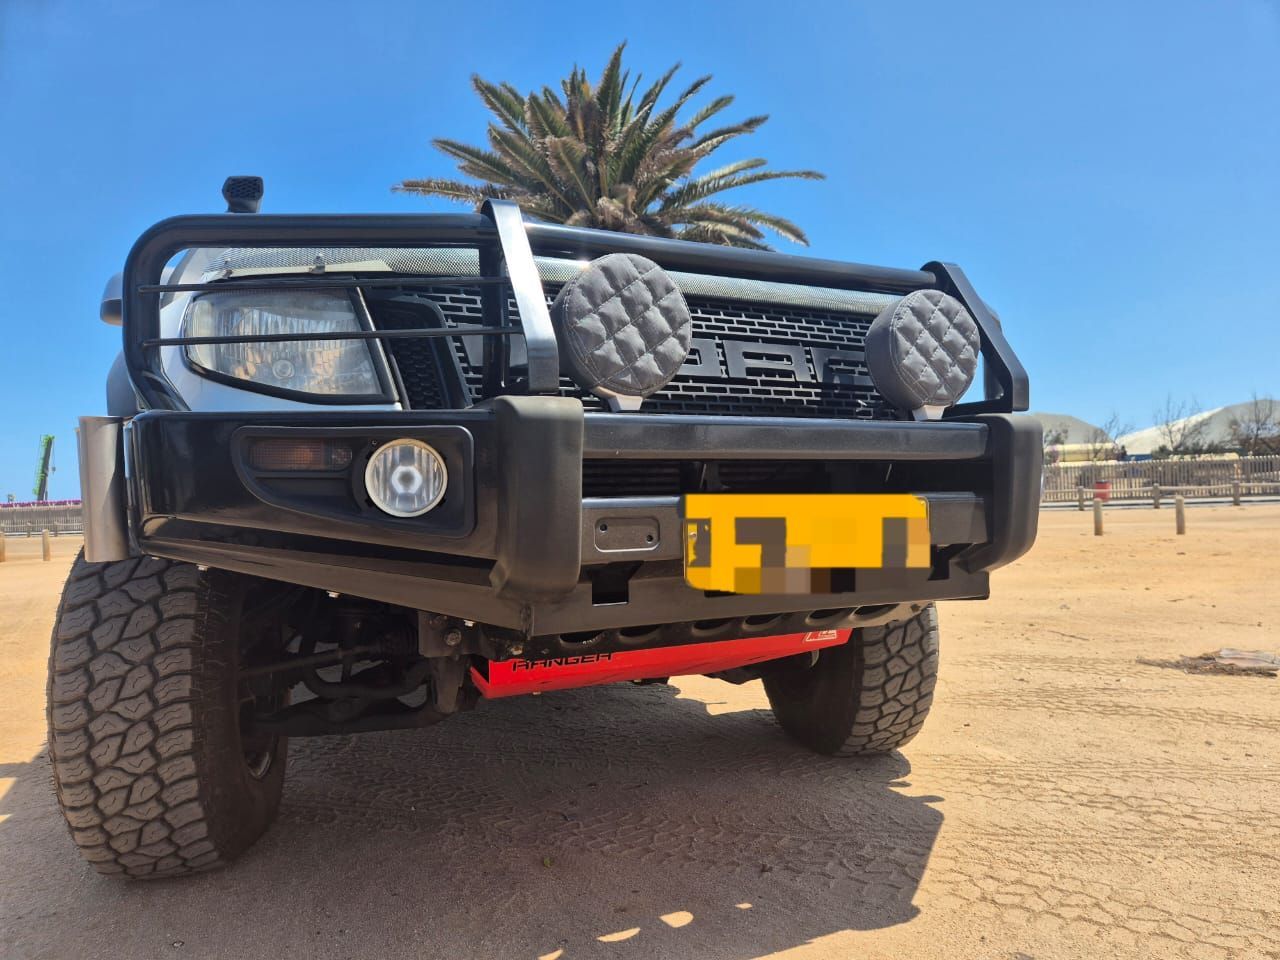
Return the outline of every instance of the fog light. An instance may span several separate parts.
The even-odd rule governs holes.
[[[937,290],[919,290],[909,294],[883,310],[871,324],[864,341],[865,363],[877,390],[890,402],[920,418],[937,419],[945,408],[959,402],[975,376],[981,345],[980,333],[973,318],[959,301]]]
[[[444,461],[434,448],[423,442],[411,439],[399,439],[385,444],[377,449],[370,459],[365,472],[365,485],[370,498],[379,509],[393,516],[412,517],[422,515],[435,507],[443,497],[447,483],[447,472]]]

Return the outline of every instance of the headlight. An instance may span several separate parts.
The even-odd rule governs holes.
[[[204,372],[250,383],[273,390],[332,396],[382,396],[385,391],[378,377],[369,343],[362,340],[308,340],[187,345],[188,360]],[[323,292],[260,291],[231,291],[202,294],[190,301],[183,319],[182,337],[259,336],[361,331],[362,327],[353,300],[344,294]]]

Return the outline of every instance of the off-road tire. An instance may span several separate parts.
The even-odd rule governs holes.
[[[787,734],[819,753],[842,756],[880,754],[902,747],[920,731],[931,705],[938,667],[938,626],[936,608],[931,603],[908,619],[856,630],[848,643],[819,651],[817,658],[789,658],[764,677],[764,686],[776,719]]]
[[[286,744],[283,737],[262,746],[252,772],[241,738],[236,674],[243,589],[235,575],[199,569],[194,565],[151,558],[96,564],[77,557],[65,586],[53,634],[48,687],[49,752],[58,801],[81,855],[101,873],[145,877],[171,876],[219,866],[238,855],[264,832],[277,812],[283,785]]]

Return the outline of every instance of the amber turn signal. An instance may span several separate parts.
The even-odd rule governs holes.
[[[254,470],[276,472],[331,472],[345,469],[350,466],[353,458],[352,448],[346,443],[322,438],[294,438],[273,437],[256,439],[251,442],[249,452],[249,463]]]

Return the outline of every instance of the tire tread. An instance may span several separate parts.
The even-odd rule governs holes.
[[[49,753],[58,801],[80,854],[100,873],[152,879],[218,867],[239,852],[245,838],[233,830],[216,830],[219,763],[211,763],[204,736],[196,731],[197,711],[211,708],[201,700],[209,675],[229,667],[209,635],[211,621],[222,622],[220,594],[193,565],[149,557],[104,564],[87,563],[80,555],[72,567],[53,633],[48,689]]]
[[[798,668],[791,664],[776,674],[765,676],[765,687],[776,718],[787,734],[821,753],[839,756],[883,754],[905,745],[918,734],[931,707],[938,669],[938,631],[936,609],[931,603],[907,619],[856,630],[848,645],[822,650],[815,665]]]

